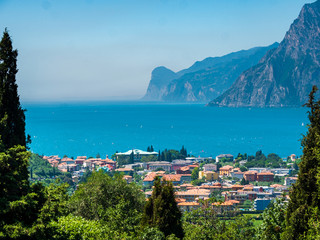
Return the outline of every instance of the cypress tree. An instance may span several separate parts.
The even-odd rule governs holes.
[[[174,191],[172,183],[164,180],[160,180],[160,178],[156,176],[154,183],[154,188],[151,196],[145,205],[144,212],[142,219],[142,226],[156,227],[161,231],[167,236],[173,234],[177,237],[182,239],[184,235],[181,220],[182,215],[179,209],[175,200]]]
[[[301,163],[299,165],[299,173],[297,181],[294,185],[290,194],[290,201],[287,209],[286,222],[286,230],[283,236],[284,239],[304,239],[308,231],[308,223],[313,212],[318,209],[320,202],[320,127],[320,100],[315,101],[315,94],[318,90],[316,86],[314,86],[309,96],[309,101],[304,105],[310,108],[308,115],[310,122],[308,126],[308,131],[306,136],[304,136],[301,143],[303,148],[303,154]]]
[[[130,155],[129,164],[133,164],[134,162],[134,152],[133,149]]]
[[[7,149],[16,145],[26,146],[25,125],[25,118],[24,109],[21,107],[17,88],[16,79],[16,75],[18,71],[17,66],[17,58],[18,54],[17,50],[14,50],[12,46],[12,42],[7,30],[5,28],[2,39],[0,43],[0,132],[2,143],[5,149]]]

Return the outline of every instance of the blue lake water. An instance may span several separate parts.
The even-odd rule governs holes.
[[[222,153],[230,153],[236,155],[238,152],[252,154],[261,149],[266,154],[273,152],[285,157],[293,153],[299,155],[303,152],[300,147],[300,140],[307,130],[307,108],[229,108],[207,107],[203,104],[174,104],[131,102],[105,102],[103,103],[52,104],[24,104],[26,111],[27,132],[32,138],[31,150],[39,154],[75,157],[79,155],[94,156],[98,153],[103,157],[108,154],[110,156],[117,151],[125,151],[135,148],[146,150],[147,146],[153,145],[155,150],[172,149],[180,149],[183,144],[190,154],[197,156],[215,156]]]

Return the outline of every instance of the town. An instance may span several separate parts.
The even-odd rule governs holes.
[[[183,146],[179,153],[177,150],[165,150],[166,153],[154,152],[152,146],[145,151],[134,149],[121,153],[115,153],[110,159],[107,155],[106,158],[79,156],[75,159],[66,157],[60,158],[57,156],[43,156],[42,158],[50,163],[51,166],[62,172],[66,172],[71,173],[74,184],[77,185],[79,181],[86,173],[94,171],[103,171],[110,174],[122,174],[124,179],[129,183],[134,182],[139,185],[145,194],[146,198],[150,197],[152,193],[152,187],[156,177],[172,182],[175,192],[175,196],[178,206],[183,212],[197,209],[204,206],[213,206],[219,214],[226,214],[237,211],[250,212],[262,212],[269,204],[273,199],[280,198],[287,199],[290,188],[297,180],[297,165],[300,159],[293,154],[283,159],[274,154],[269,154],[268,158],[276,159],[279,167],[274,167],[274,161],[270,163],[265,155],[259,150],[254,157],[240,154],[236,157],[230,154],[222,154],[215,157],[199,157],[187,156],[186,151]],[[271,167],[261,167],[261,161],[255,161],[259,158],[264,159],[267,165],[271,165]],[[163,161],[169,154],[169,161]],[[174,159],[180,155],[180,159]],[[257,166],[253,165],[257,162]]]

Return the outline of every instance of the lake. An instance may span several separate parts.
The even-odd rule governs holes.
[[[277,152],[282,158],[294,153],[298,155],[302,153],[300,146],[300,140],[307,130],[307,108],[229,108],[207,107],[203,104],[177,104],[134,102],[102,102],[100,103],[39,104],[24,104],[23,107],[27,109],[26,116],[26,132],[32,136],[31,150],[36,153],[47,155],[54,155],[74,157],[82,155],[95,157],[99,153],[101,157],[110,156],[117,151],[122,152],[135,148],[145,150],[152,144],[155,150],[174,149],[181,149],[183,144],[191,155],[207,157],[225,153],[236,155],[240,152],[252,154],[261,149],[265,154]]]

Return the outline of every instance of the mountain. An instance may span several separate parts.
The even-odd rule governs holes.
[[[279,43],[275,43],[266,47],[258,47],[247,50],[243,50],[220,57],[210,57],[203,60],[195,62],[192,66],[176,73],[164,67],[155,68],[152,73],[151,80],[148,87],[146,95],[143,98],[143,100],[149,100],[177,102],[208,102],[221,94],[228,89],[241,73],[245,70],[255,65],[265,54],[269,50],[277,47]]]
[[[271,50],[261,59],[259,63],[241,74],[231,87],[223,94],[208,104],[211,105],[237,107],[245,107],[249,106],[260,107],[300,106],[307,102],[309,93],[314,85],[320,86],[320,0],[310,4],[304,5],[298,17],[293,23],[280,44],[277,49]]]
[[[166,93],[166,87],[173,79],[177,77],[177,74],[169,69],[166,68],[162,66],[156,68],[152,71],[151,78],[149,85],[149,86],[145,95],[142,100],[158,100],[156,101],[162,100],[162,96],[165,91]]]

